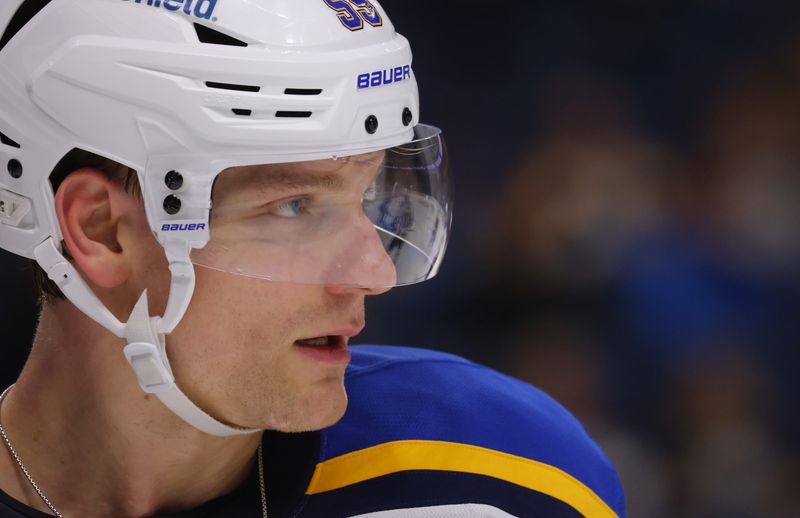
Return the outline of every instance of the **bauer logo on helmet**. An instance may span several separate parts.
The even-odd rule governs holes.
[[[408,80],[411,78],[411,65],[405,65],[369,73],[360,74],[357,79],[358,90],[381,86]]]
[[[163,224],[161,228],[161,232],[191,231],[195,231],[206,230],[206,223],[186,223],[180,224],[176,223],[174,224]]]

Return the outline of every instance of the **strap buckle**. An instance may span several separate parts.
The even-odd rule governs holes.
[[[127,345],[124,349],[125,356],[135,373],[139,384],[143,391],[152,394],[157,394],[165,392],[171,389],[175,386],[175,382],[174,377],[161,360],[157,347],[151,343],[139,342],[135,342]]]

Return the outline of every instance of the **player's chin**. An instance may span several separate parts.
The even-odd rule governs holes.
[[[329,388],[312,395],[306,402],[306,407],[308,411],[304,424],[305,431],[316,430],[322,429],[333,425],[339,421],[344,415],[346,411],[348,402],[347,394],[343,383],[341,380],[339,383],[331,382]]]
[[[336,424],[345,414],[348,402],[347,395],[342,382],[334,382],[324,383],[305,393],[295,403],[284,419],[272,420],[267,428],[287,433],[304,432],[320,430]]]

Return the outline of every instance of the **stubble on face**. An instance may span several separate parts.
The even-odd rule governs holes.
[[[309,357],[293,343],[297,340],[313,337],[362,322],[364,318],[364,295],[330,295],[324,287],[274,283],[197,267],[197,282],[192,303],[181,323],[167,339],[167,350],[178,384],[196,404],[219,419],[241,427],[270,429],[288,432],[316,430],[332,425],[342,417],[348,404],[344,385],[345,365],[327,364]]]

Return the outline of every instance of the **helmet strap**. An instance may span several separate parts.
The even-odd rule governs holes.
[[[34,255],[38,263],[47,275],[59,288],[64,295],[80,310],[116,336],[120,337],[124,336],[125,325],[118,320],[95,295],[88,286],[75,268],[73,264],[66,260],[60,251],[52,237],[49,237],[35,248]]]
[[[180,390],[175,381],[166,351],[166,335],[176,327],[187,309],[193,293],[195,282],[194,268],[189,259],[189,246],[179,241],[164,244],[171,274],[170,293],[164,318],[150,317],[146,289],[135,306],[126,324],[121,323],[96,296],[71,263],[65,259],[57,247],[53,238],[49,237],[35,249],[35,257],[48,276],[74,305],[84,313],[118,337],[125,338],[128,344],[124,349],[125,356],[136,375],[139,384],[144,392],[156,395],[168,409],[193,427],[214,436],[231,436],[255,433],[260,430],[234,427],[221,422],[208,414],[196,405]]]
[[[230,436],[254,433],[258,430],[233,427],[217,420],[198,407],[178,388],[170,367],[165,345],[165,334],[157,332],[161,318],[149,316],[146,290],[135,306],[126,326],[125,337],[128,343],[124,350],[125,356],[136,374],[140,386],[146,393],[155,394],[172,412],[197,429],[214,436]]]

